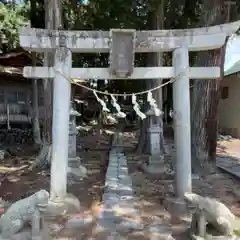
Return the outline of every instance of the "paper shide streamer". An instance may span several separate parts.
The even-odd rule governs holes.
[[[75,98],[74,101],[78,104],[80,104],[85,103],[83,102],[85,101],[81,100]]]
[[[159,116],[163,113],[162,112],[158,107],[156,103],[156,101],[157,100],[153,99],[152,92],[148,92],[147,99],[147,100],[149,103],[149,104],[153,110],[155,115],[155,116]]]
[[[156,103],[156,100],[153,98],[152,93],[153,92],[149,91],[147,96],[147,100],[153,111],[156,116],[159,116],[163,113],[162,112],[158,107]],[[112,106],[116,109],[117,112],[116,115],[118,118],[126,118],[126,114],[122,111],[121,112],[121,108],[117,101],[116,96],[115,98],[114,94],[109,94],[111,98],[112,102]],[[136,113],[142,120],[146,118],[147,117],[140,109],[139,103],[137,102],[137,98],[135,94],[132,94],[132,99],[133,109]],[[93,91],[94,94],[97,100],[101,105],[102,107],[102,111],[106,112],[110,112],[110,111],[107,107],[105,101],[99,98],[96,91]],[[97,83],[96,79],[95,78],[92,82],[92,85],[96,85]],[[107,84],[107,82],[109,81],[105,80],[105,84]],[[126,96],[124,96],[125,101],[126,100]]]
[[[162,112],[158,107],[156,103],[156,100],[153,98],[152,93],[153,92],[149,91],[147,96],[147,100],[151,108],[154,112],[155,116],[161,116]],[[147,117],[140,109],[140,107],[137,101],[137,98],[135,94],[134,95],[133,93],[132,98],[133,109],[136,113],[142,120],[146,118]],[[121,108],[117,101],[117,100],[113,94],[110,94],[112,102],[113,107],[115,108],[117,112],[116,115],[118,118],[126,118],[126,114],[122,111],[121,112]],[[101,105],[102,107],[102,111],[106,112],[110,112],[110,111],[107,107],[105,102],[101,99],[98,96],[95,90],[93,92],[97,100]]]
[[[98,80],[94,79],[90,81],[90,86],[96,88],[98,84]]]
[[[137,99],[135,94],[132,95],[132,100],[133,108],[136,113],[142,120],[146,118],[146,115],[142,112],[140,111],[140,107],[138,103],[137,104]]]
[[[93,91],[94,94],[97,100],[101,105],[102,107],[102,111],[106,112],[110,112],[110,111],[107,107],[105,102],[101,99],[100,99],[95,91]]]
[[[125,113],[121,111],[121,107],[120,106],[117,102],[117,100],[111,93],[110,97],[111,96],[113,108],[114,106],[117,112],[117,117],[121,118],[125,118],[126,116],[126,114]]]

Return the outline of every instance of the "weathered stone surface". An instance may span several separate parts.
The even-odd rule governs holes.
[[[68,158],[68,167],[76,168],[82,165],[83,163],[81,157],[78,156],[73,158]]]
[[[190,238],[192,240],[240,240],[240,237],[232,236],[210,236],[202,237],[194,235],[191,235]]]
[[[33,239],[30,231],[24,231],[13,235],[11,238],[11,240],[35,240],[34,237]],[[41,240],[43,239],[38,239]]]
[[[219,155],[216,160],[217,160],[216,164],[218,168],[222,169],[224,171],[229,173],[238,178],[240,178],[240,165],[239,160],[233,160],[230,158],[232,157],[239,159],[239,155],[238,155],[235,157],[234,154],[231,154],[231,157],[220,157]]]
[[[92,216],[86,217],[82,216],[84,217],[79,217],[77,214],[76,216],[72,216],[65,224],[65,227],[68,228],[74,228],[83,227],[88,225],[92,223],[94,219],[93,218]]]
[[[79,181],[80,180],[81,180],[87,176],[87,170],[84,166],[80,166],[76,168],[70,167],[68,167],[68,177],[73,177],[74,179]]]
[[[36,209],[37,210],[33,213],[32,218],[31,225],[32,223],[32,239],[39,240],[37,239],[42,240],[42,229],[43,231],[42,227],[43,220],[41,216],[41,213]]]
[[[75,157],[73,158],[68,158],[68,170],[67,168],[68,173],[67,178],[68,176],[68,185],[75,184],[80,181],[87,177],[87,169],[82,165],[82,161],[80,157]]]
[[[206,229],[207,224],[211,224],[216,232],[217,232],[219,236],[233,236],[236,230],[240,229],[240,222],[238,218],[222,203],[214,199],[207,197],[203,197],[199,195],[192,193],[185,193],[185,199],[196,207],[196,211],[193,215],[191,226],[191,232],[196,235],[203,237],[207,234],[212,234],[209,233],[207,227]]]
[[[62,224],[54,223],[52,223],[47,226],[50,233],[53,234],[59,233],[64,227]]]
[[[143,230],[144,226],[144,225],[136,221],[132,220],[125,220],[127,219],[123,220],[120,224],[117,225],[117,230],[126,231],[130,230],[128,229],[135,230]]]
[[[158,175],[160,177],[164,177],[165,175],[169,175],[173,176],[175,172],[170,169],[165,165],[160,163],[156,164],[147,165],[145,162],[142,166],[143,169],[145,173],[146,173],[154,175]]]
[[[67,214],[75,213],[80,211],[80,202],[78,198],[71,194],[67,194],[66,198],[58,201],[57,200],[51,201],[49,201],[48,206],[46,213],[49,216],[54,217],[63,215],[69,213]]]
[[[125,155],[117,150],[117,148],[113,148],[109,155],[109,163],[106,176],[105,185],[106,186],[102,200],[103,200],[103,209],[100,215],[99,223],[100,227],[102,225],[113,231],[113,229],[117,229],[123,231],[131,229],[138,230],[144,228],[141,224],[134,220],[138,218],[139,215],[134,205],[134,198],[131,178],[128,173],[128,169]],[[126,219],[126,217],[130,217],[130,219]]]
[[[5,156],[5,151],[4,150],[0,150],[0,160],[3,160]]]
[[[2,237],[8,238],[19,232],[23,228],[25,224],[31,222],[32,220],[33,214],[37,211],[44,211],[48,203],[49,197],[49,193],[45,190],[41,190],[26,198],[18,201],[10,206],[8,210],[1,216],[0,223],[0,228]]]
[[[187,206],[185,201],[184,203],[184,200],[172,197],[166,197],[164,201],[164,206],[168,212],[172,214],[174,216],[183,216],[187,214]]]

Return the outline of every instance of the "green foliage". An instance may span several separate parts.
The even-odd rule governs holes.
[[[13,7],[6,4],[0,3],[0,51],[5,51],[3,52],[10,51],[10,50],[19,46],[19,41],[18,28],[21,26],[27,25],[28,24],[28,20],[27,16],[28,16],[29,5],[24,4],[22,5],[16,5],[13,9]]]

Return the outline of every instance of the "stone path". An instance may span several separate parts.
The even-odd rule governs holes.
[[[111,151],[109,155],[109,162],[105,180],[105,188],[102,201],[103,204],[98,225],[103,228],[112,235],[115,232],[125,230],[133,229],[138,230],[143,228],[139,221],[139,213],[135,204],[134,195],[132,185],[132,180],[130,176],[129,177],[127,162],[125,155],[121,151],[121,135],[119,134],[113,141],[113,146]]]
[[[123,139],[123,135],[120,133],[114,138],[111,150],[109,156],[109,162],[105,180],[105,189],[102,201],[102,209],[98,223],[98,226],[103,229],[110,239],[136,239],[140,240],[153,239],[173,239],[171,236],[171,228],[162,221],[154,214],[150,217],[151,219],[149,223],[145,224],[142,219],[142,213],[140,213],[140,207],[139,202],[136,198],[133,186],[132,177],[129,173],[127,158],[123,153],[123,148],[124,144]],[[162,209],[159,205],[158,210]],[[128,238],[120,238],[124,236]]]
[[[225,140],[218,141],[217,150],[217,161],[216,163],[217,167],[234,176],[238,178],[240,178],[240,141],[239,139],[235,139],[228,136],[225,136],[228,138]]]
[[[231,156],[219,156],[217,157],[217,161],[216,163],[217,167],[227,172],[236,177],[240,178],[240,158],[239,153],[237,157],[233,156],[232,157],[232,153]]]

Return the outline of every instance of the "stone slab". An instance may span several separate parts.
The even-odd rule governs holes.
[[[106,175],[105,185],[105,189],[102,200],[103,204],[102,210],[100,214],[100,221],[97,223],[101,226],[105,226],[111,231],[117,228],[125,229],[134,228],[141,229],[139,228],[143,227],[131,220],[127,221],[124,221],[124,216],[136,218],[139,214],[137,210],[134,205],[134,200],[132,184],[132,180],[128,173],[127,160],[124,154],[120,152],[119,153],[120,149],[113,148],[109,155],[109,163]]]
[[[149,234],[149,239],[153,240],[164,239],[169,240],[173,239],[171,235],[172,233],[171,227],[169,225],[161,224],[156,224],[154,223],[150,225],[148,229]]]
[[[76,216],[72,216],[65,224],[65,227],[68,228],[76,228],[85,226],[91,224],[93,222],[93,218],[92,216],[86,217],[88,218],[84,217],[80,218],[77,214]]]
[[[230,157],[217,157],[216,165],[217,167],[238,178],[240,178],[240,157],[239,159],[235,159]]]
[[[187,214],[188,213],[187,209],[187,205],[185,201],[177,198],[171,197],[166,197],[164,201],[164,206],[167,211],[172,215],[175,216],[183,216]]]
[[[190,239],[195,240],[240,240],[240,237],[234,236],[209,236],[203,237],[192,235],[190,235]]]

